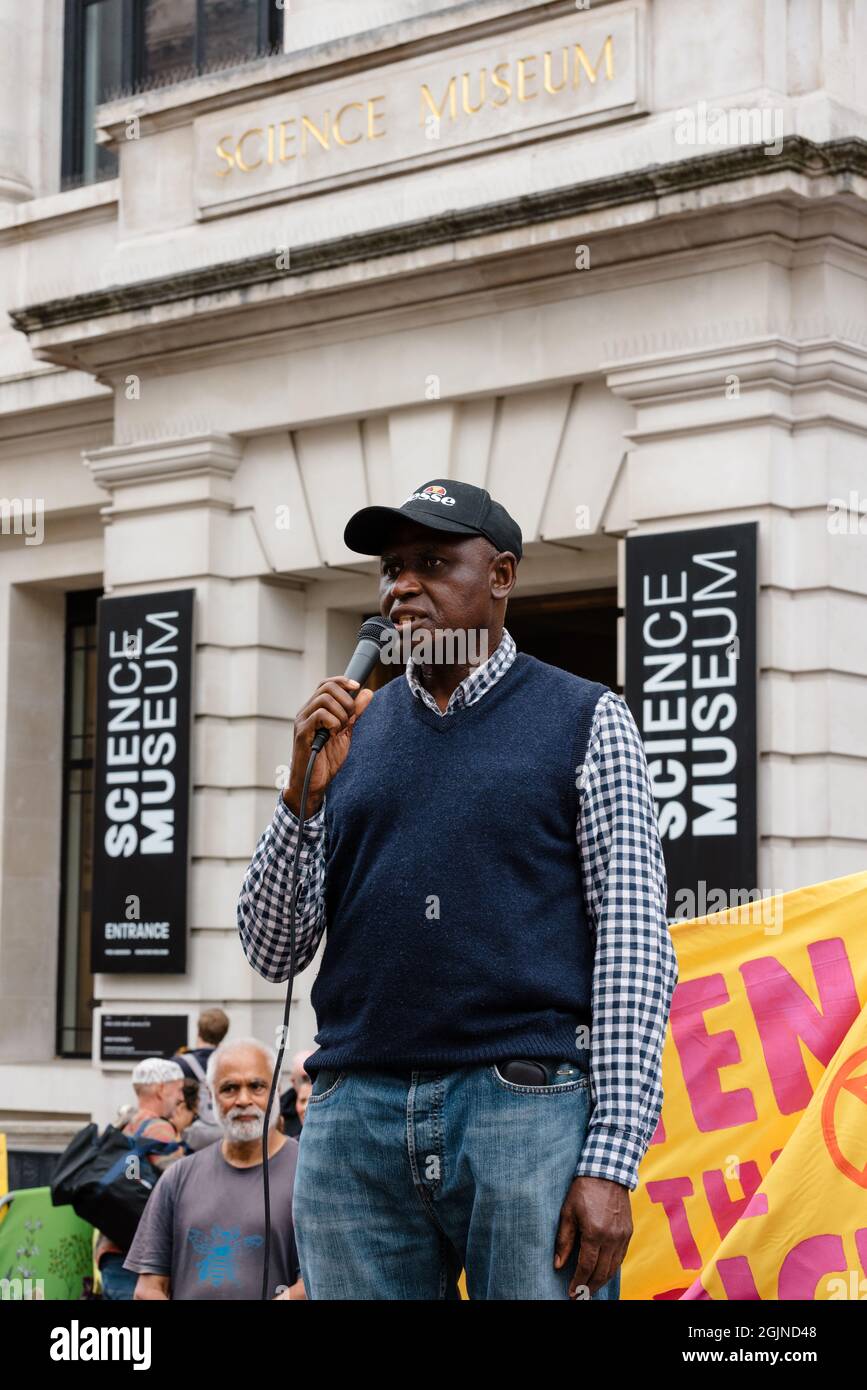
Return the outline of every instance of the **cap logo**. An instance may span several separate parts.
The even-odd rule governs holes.
[[[455,498],[447,495],[445,487],[433,484],[426,487],[421,491],[414,492],[405,502],[408,502],[415,499],[435,502],[448,506],[453,506],[456,502]]]

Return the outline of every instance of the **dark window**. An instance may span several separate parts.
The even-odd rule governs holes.
[[[58,1053],[62,1056],[91,1056],[93,994],[90,964],[90,933],[91,919],[94,751],[96,708],[96,609],[99,591],[87,591],[67,594],[66,634],[60,938],[58,981]]]
[[[41,1151],[13,1150],[8,1151],[8,1191],[13,1192],[30,1188],[49,1186],[56,1170],[60,1154]]]
[[[82,96],[82,119],[86,129],[92,129],[95,108],[112,91],[120,88],[122,81],[122,0],[103,0],[99,3],[88,4],[84,13],[84,54]],[[116,166],[116,156],[111,152],[89,140],[84,143],[82,171],[84,182],[91,182],[100,177],[113,174]]]
[[[617,689],[617,592],[613,589],[511,598],[508,602],[504,625],[514,639],[519,650],[572,673]],[[376,691],[398,675],[405,677],[405,666],[381,663],[374,670],[367,684]],[[372,616],[381,617],[381,613],[364,614],[363,621]]]
[[[173,73],[194,68],[196,56],[196,28],[197,0],[145,0],[143,19],[143,75],[146,80],[170,78]]]
[[[64,98],[63,103],[62,180],[64,186],[91,182],[116,175],[117,162],[115,154],[96,144],[92,136],[95,107],[131,81],[132,73],[129,64],[129,46],[125,42],[124,25],[129,0],[67,0],[64,51]]]
[[[283,10],[277,0],[66,0],[65,23],[63,144],[62,186],[66,187],[116,176],[117,156],[93,141],[94,108],[120,91],[180,80],[211,67],[242,61],[280,47]]]
[[[170,78],[174,72],[195,70],[249,58],[273,42],[273,36],[267,32],[260,38],[262,7],[259,0],[143,0],[143,54],[142,75],[146,81],[158,78]]]
[[[617,590],[595,590],[513,598],[508,601],[505,624],[520,650],[572,673],[617,689]]]
[[[201,43],[205,60],[209,65],[213,63],[230,63],[256,52],[258,40],[258,0],[241,0],[241,4],[233,0],[203,0],[201,8]]]

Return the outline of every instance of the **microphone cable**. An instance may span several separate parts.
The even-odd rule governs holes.
[[[323,726],[318,729],[313,739],[303,784],[299,809],[299,826],[290,880],[289,971],[280,1043],[265,1114],[262,1150],[265,1221],[265,1246],[262,1291],[262,1300],[267,1302],[270,1266],[271,1224],[268,1150],[270,1133],[270,1117],[282,1067],[289,1030],[289,1021],[296,960],[295,919],[299,885],[298,874],[310,780],[316,758],[330,737],[331,731]],[[359,682],[358,694],[382,656],[384,644],[389,635],[395,633],[395,626],[390,620],[374,617],[364,621],[358,633],[356,649],[346,669],[345,676]]]
[[[268,1291],[270,1268],[271,1223],[268,1154],[270,1131],[270,1116],[282,1067],[288,1035],[296,952],[295,929],[296,900],[299,887],[298,874],[309,785],[313,768],[321,747],[313,747],[307,765],[300,802],[299,830],[292,867],[290,886],[289,955],[289,971],[279,1050],[274,1070],[265,1117],[263,1136],[263,1171],[265,1226],[265,1244],[262,1291],[262,1301],[269,1301]]]

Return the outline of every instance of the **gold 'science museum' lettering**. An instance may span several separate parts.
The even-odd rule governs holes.
[[[283,163],[296,158],[296,152],[289,153],[290,144],[294,146],[300,141],[300,153],[302,157],[307,155],[311,138],[326,151],[332,149],[331,140],[338,146],[347,147],[365,140],[382,139],[386,132],[377,128],[377,122],[385,116],[375,105],[385,100],[384,96],[376,96],[363,102],[350,102],[341,107],[332,121],[330,111],[326,110],[320,126],[306,115],[263,127],[253,127],[242,134],[232,150],[232,136],[225,136],[216,144],[216,153],[228,166],[218,170],[218,177],[225,177],[235,168],[245,174],[266,164]],[[348,113],[362,111],[361,121],[356,114],[354,122]],[[300,118],[300,137],[297,129]]]
[[[512,103],[527,103],[544,94],[555,96],[579,89],[584,79],[595,85],[601,73],[608,82],[614,79],[613,37],[607,36],[594,66],[580,43],[499,63],[490,70],[486,67],[450,77],[439,101],[427,82],[419,84],[419,126],[448,119],[453,124],[489,109],[503,108]],[[311,148],[329,151],[384,138],[384,94],[344,103],[333,116],[330,107],[316,120],[305,114],[244,131],[236,142],[231,134],[223,136],[216,144],[216,153],[223,166],[217,170],[217,177],[226,178],[235,170],[246,174],[265,165],[283,164],[309,154]]]

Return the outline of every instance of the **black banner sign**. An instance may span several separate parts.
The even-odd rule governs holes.
[[[756,699],[757,522],[629,538],[626,543],[626,697],[642,735],[652,781],[668,877],[670,917],[701,916],[757,898]]]
[[[98,606],[98,672],[91,970],[109,973],[184,973],[186,966],[187,887],[193,590],[101,599]]]
[[[137,1014],[133,1015],[102,1015],[100,1034],[100,1061],[137,1061],[152,1057],[171,1058],[188,1042],[189,1020],[186,1015]]]

